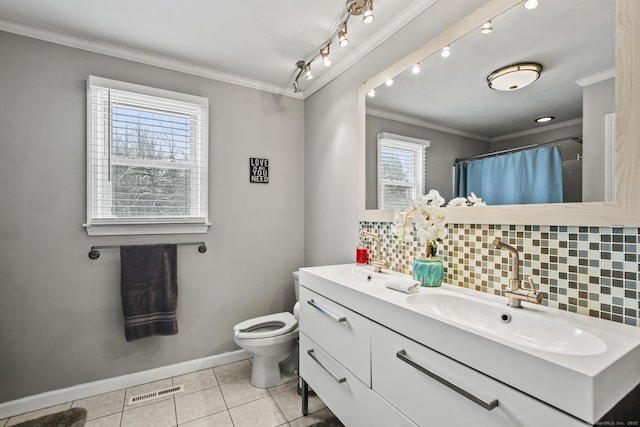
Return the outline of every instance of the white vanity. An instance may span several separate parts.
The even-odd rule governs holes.
[[[447,285],[437,288],[422,288],[418,294],[407,294],[388,289],[383,285],[392,272],[374,273],[372,266],[340,265],[304,268],[300,270],[300,375],[347,427],[372,426],[585,426],[612,419],[634,426],[640,418],[640,329],[527,303],[520,309],[507,307],[505,298]],[[615,406],[616,414],[602,418]]]

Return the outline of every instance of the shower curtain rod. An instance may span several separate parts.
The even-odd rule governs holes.
[[[103,246],[92,246],[88,255],[90,259],[94,260],[100,257],[100,253],[99,249],[118,249],[122,246],[118,245],[105,245]],[[177,246],[199,245],[198,250],[200,253],[204,253],[208,250],[205,242],[183,242],[181,243],[176,243],[176,247]]]
[[[580,134],[556,139],[547,142],[541,143],[537,143],[524,146],[492,152],[466,158],[458,159],[456,157],[454,164],[459,162],[479,159],[515,152],[524,151],[548,145],[554,145],[561,141],[574,139],[583,137]]]

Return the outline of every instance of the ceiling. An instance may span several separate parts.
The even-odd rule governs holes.
[[[0,30],[7,31],[133,60],[301,98],[320,88],[430,5],[437,0],[374,0],[375,21],[365,25],[359,16],[352,16],[347,27],[351,43],[345,49],[333,44],[331,51],[334,65],[325,70],[318,60],[313,64],[314,80],[301,82],[302,94],[294,94],[291,88],[298,60],[311,60],[347,15],[345,0],[242,0],[154,0],[111,0],[102,2],[82,0],[21,0],[17,1],[0,1]]]
[[[475,136],[488,141],[507,139],[519,133],[531,133],[563,123],[578,123],[582,116],[582,87],[575,82],[593,77],[613,77],[615,64],[615,0],[540,0],[537,9],[529,10],[519,5],[492,20],[494,31],[489,34],[481,34],[478,29],[451,44],[451,57],[444,59],[438,53],[421,62],[422,71],[415,75],[408,70],[396,77],[393,86],[377,88],[375,98],[367,98],[367,110],[379,115],[423,125],[427,123]],[[502,92],[490,89],[485,78],[498,68],[519,62],[537,62],[544,66],[540,79],[527,87],[511,92]],[[532,120],[543,115],[556,116],[555,120],[546,125],[538,125]]]

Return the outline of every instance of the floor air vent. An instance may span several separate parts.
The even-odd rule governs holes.
[[[143,394],[130,397],[128,401],[128,405],[136,404],[170,395],[176,394],[184,391],[184,385],[179,385]]]

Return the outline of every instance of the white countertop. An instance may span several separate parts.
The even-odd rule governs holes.
[[[541,323],[569,325],[596,336],[605,343],[606,349],[598,354],[584,355],[566,354],[532,348],[490,333],[467,327],[442,315],[424,312],[408,302],[408,294],[385,288],[384,283],[390,275],[408,276],[386,270],[382,273],[374,273],[372,266],[343,265],[308,267],[300,270],[300,284],[381,324],[481,372],[590,423],[594,423],[640,382],[640,328],[523,302],[523,309],[508,308],[506,298],[445,284],[437,288],[420,288],[419,294],[447,294],[495,305],[504,305],[504,312],[509,312],[516,316],[520,313],[541,318]]]

